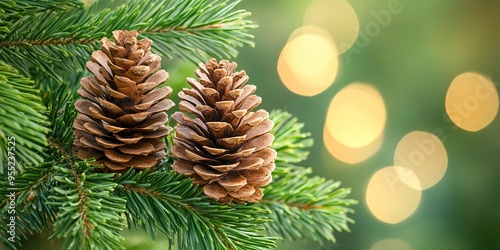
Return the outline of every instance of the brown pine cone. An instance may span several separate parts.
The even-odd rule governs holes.
[[[194,119],[190,116],[182,112],[177,112],[171,116],[179,123],[175,128],[174,145],[172,149],[172,155],[177,158],[173,166],[176,171],[194,179],[194,183],[200,184],[204,189],[206,195],[222,203],[241,202],[254,202],[260,200],[263,195],[261,187],[270,183],[272,179],[271,172],[275,169],[274,160],[277,152],[270,147],[274,138],[270,132],[274,123],[268,119],[269,115],[265,110],[251,111],[261,103],[261,98],[253,94],[256,89],[254,85],[245,85],[249,78],[244,71],[233,72],[236,67],[236,63],[223,60],[219,63],[213,58],[205,64],[200,64],[195,74],[199,77],[199,82],[192,78],[186,80],[193,88],[184,90],[178,94],[181,99],[179,106],[181,111],[194,115]]]
[[[102,164],[103,171],[110,172],[121,172],[130,168],[143,169],[155,166],[157,162],[165,156],[164,150],[166,146],[162,139],[172,131],[170,127],[165,126],[167,119],[166,111],[175,105],[168,97],[172,90],[169,86],[158,88],[156,87],[165,82],[169,75],[165,70],[159,70],[161,57],[150,52],[151,41],[145,38],[137,41],[138,32],[134,31],[113,31],[115,42],[103,37],[101,50],[92,53],[91,60],[86,64],[87,69],[95,75],[81,78],[81,88],[78,92],[82,98],[74,104],[79,113],[74,123],[74,151],[80,159],[96,158],[96,164]]]

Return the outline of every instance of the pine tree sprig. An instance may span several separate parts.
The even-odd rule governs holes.
[[[20,242],[21,238],[26,239],[28,234],[39,233],[44,229],[48,231],[51,223],[55,220],[56,208],[46,205],[50,201],[48,197],[54,193],[52,188],[55,183],[52,177],[55,172],[51,167],[58,162],[49,157],[46,162],[38,165],[29,166],[21,173],[15,176],[15,180],[11,186],[8,181],[0,183],[0,191],[1,197],[8,197],[0,202],[1,211],[0,222],[2,227],[8,224],[11,220],[10,216],[15,216],[15,242]],[[1,231],[0,236],[1,240],[7,243],[13,249],[18,248],[8,238],[12,237],[10,229]],[[16,203],[12,207],[11,198],[13,194]]]
[[[10,0],[4,0],[0,2],[0,39],[2,39],[10,32],[10,28],[12,24],[23,16],[30,15],[35,15],[38,13],[49,10],[56,11],[65,10],[70,8],[81,7],[83,6],[83,2],[79,0],[16,0],[18,1]]]
[[[273,110],[270,114],[270,118],[274,123],[275,125],[271,131],[275,138],[273,142],[272,146],[278,153],[276,160],[277,170],[284,169],[302,161],[306,160],[309,154],[309,149],[313,144],[313,140],[311,137],[311,133],[301,131],[305,124],[298,122],[297,118],[292,116],[290,113],[280,110]]]
[[[30,217],[29,221],[35,222],[39,225],[35,227],[35,232],[40,232],[44,229],[48,231],[51,223],[55,220],[56,210],[54,207],[44,205],[50,201],[49,196],[53,195],[55,191],[51,188],[55,185],[53,177],[56,171],[51,167],[58,163],[55,161],[48,161],[36,166],[31,166],[25,169],[25,170],[20,177],[16,179],[16,184],[20,187],[19,190],[22,190],[18,197],[19,202],[18,207],[22,208],[20,213],[27,215],[24,217]],[[28,231],[28,228],[22,229]]]
[[[112,194],[117,184],[111,181],[113,174],[99,173],[95,171],[95,167],[90,166],[88,162],[74,162],[65,166],[54,166],[56,173],[53,178],[59,185],[53,188],[57,195],[49,197],[52,201],[46,204],[58,208],[56,219],[54,223],[54,229],[51,237],[57,237],[65,240],[64,249],[123,249],[121,242],[124,238],[120,233],[122,229],[126,227],[124,219],[121,215],[125,210],[125,200]]]
[[[39,96],[39,91],[32,87],[33,83],[30,79],[20,76],[16,70],[0,61],[0,85],[3,89],[0,92],[0,172],[3,172],[8,156],[14,155],[19,162],[16,166],[19,171],[22,171],[25,165],[43,163],[43,152],[47,144],[46,135],[49,131],[45,107],[41,103],[41,99]],[[13,148],[9,151],[8,146]]]
[[[241,205],[227,206],[211,201],[188,179],[173,171],[156,171],[152,172],[144,171],[136,173],[132,170],[118,177],[116,181],[119,185],[114,192],[127,200],[126,216],[130,227],[146,229],[155,238],[157,229],[164,233],[172,241],[177,240],[179,249],[268,249],[274,247],[275,238],[266,236],[262,233],[263,229],[262,225],[267,221],[266,212],[255,206]]]
[[[298,166],[295,164],[306,160],[313,142],[310,133],[302,132],[304,124],[287,112],[279,110],[274,110],[269,114],[275,125],[272,131],[275,138],[272,146],[278,153],[275,163],[277,168],[273,172],[274,181],[264,189],[264,198],[260,204],[263,208],[271,211],[270,218],[273,222],[266,224],[266,228],[271,235],[278,236],[284,239],[291,240],[302,238],[310,238],[322,245],[328,242],[335,242],[334,232],[349,231],[348,223],[355,223],[347,214],[354,211],[348,207],[358,202],[347,198],[351,190],[347,188],[340,188],[340,182],[336,182],[315,176],[311,178],[311,169]]]
[[[71,150],[73,139],[73,122],[76,116],[76,111],[74,107],[74,104],[78,97],[76,93],[76,86],[78,85],[70,83],[63,83],[58,86],[54,86],[54,89],[50,89],[46,91],[42,101],[48,110],[48,118],[50,122],[50,127],[51,131],[48,136],[49,142],[53,148],[67,152],[71,152]]]
[[[340,182],[336,182],[315,176],[310,178],[311,169],[297,167],[296,169],[279,178],[265,188],[265,194],[264,198],[260,204],[263,208],[271,211],[270,218],[272,222],[266,224],[266,228],[271,235],[278,236],[287,240],[295,240],[301,238],[309,238],[317,242],[322,245],[328,242],[335,242],[334,232],[349,231],[348,223],[355,223],[352,219],[347,216],[354,211],[348,207],[358,202],[346,197],[350,193],[350,189],[346,188],[340,188]]]
[[[48,10],[55,10],[53,11],[63,10],[71,8],[83,6],[83,2],[79,0],[3,0],[0,4],[0,8],[8,15],[12,18],[17,17],[24,15],[28,15],[37,13],[42,12]]]
[[[0,60],[4,61],[29,76],[29,68],[35,67],[39,68],[49,76],[61,80],[56,71],[60,70],[73,71],[82,71],[89,54],[99,47],[101,38],[109,34],[114,30],[138,30],[142,35],[147,36],[156,43],[154,51],[162,56],[171,57],[177,57],[197,62],[211,56],[224,57],[235,57],[237,53],[237,48],[246,45],[253,46],[252,36],[247,32],[257,26],[247,19],[250,13],[243,10],[234,10],[239,1],[203,0],[199,1],[165,0],[142,1],[138,0],[131,0],[115,9],[105,9],[97,14],[93,14],[93,7],[86,9],[81,6],[59,10],[48,9],[34,14],[28,12],[8,27],[9,32],[0,41]],[[76,60],[66,60],[72,57]]]
[[[26,76],[30,76],[29,68],[38,68],[48,76],[58,79],[58,70],[79,71],[83,71],[88,56],[95,48],[98,41],[104,33],[98,31],[98,27],[105,13],[94,15],[91,14],[92,9],[84,9],[81,5],[80,8],[70,8],[56,11],[49,9],[36,13],[27,13],[16,20],[12,24],[9,28],[10,32],[0,41],[0,59],[16,68]],[[76,60],[67,60],[67,58],[73,58]]]

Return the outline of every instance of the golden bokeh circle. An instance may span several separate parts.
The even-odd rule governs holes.
[[[383,99],[379,92],[373,87],[367,84],[361,83],[352,83],[337,93],[331,101],[326,118],[325,126],[336,141],[350,148],[359,148],[367,146],[377,139],[383,132],[386,122],[387,117],[385,104]]]
[[[412,188],[401,181],[394,167],[385,167],[376,172],[371,178],[368,184],[366,194],[366,203],[371,213],[379,220],[383,222],[393,224],[398,223],[406,219],[414,213],[418,207],[421,199],[421,191]]]
[[[376,139],[371,143],[363,147],[357,148],[352,148],[345,145],[336,141],[334,137],[330,134],[328,130],[325,125],[323,132],[323,141],[325,146],[330,154],[337,159],[343,162],[350,164],[355,164],[363,161],[374,155],[381,147],[383,140],[383,133]]]
[[[300,28],[294,32],[280,54],[277,67],[279,76],[284,85],[291,91],[297,94],[305,96],[314,96],[324,91],[334,82],[338,69],[338,53],[334,41],[326,31],[316,27],[307,26]]]
[[[405,241],[401,239],[395,238],[391,238],[387,239],[379,240],[371,246],[370,250],[413,250],[412,246],[410,245]]]
[[[304,16],[304,25],[308,25],[317,26],[322,28],[329,32],[335,41],[339,49],[339,54],[341,54],[353,46],[359,33],[360,26],[358,18],[356,13],[348,1],[344,0],[316,0],[309,5]]]
[[[448,159],[446,150],[443,144],[438,137],[430,133],[421,131],[413,131],[402,138],[397,145],[394,156],[394,165],[397,166],[396,171],[401,180],[414,189],[423,190],[430,188],[439,182],[445,174],[448,163]],[[418,177],[418,185],[414,184],[417,183],[411,178],[414,176]]]
[[[481,130],[493,121],[497,114],[499,106],[499,96],[494,84],[490,79],[478,73],[472,72],[467,72],[457,76],[450,85],[446,95],[446,102],[445,100],[446,111],[451,120],[459,127],[465,130],[473,132]]]

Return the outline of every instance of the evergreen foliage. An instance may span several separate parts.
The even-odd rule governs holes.
[[[279,172],[280,169],[284,170],[293,166],[293,164],[301,162],[307,159],[309,153],[308,149],[313,145],[313,140],[310,133],[305,133],[300,130],[304,127],[304,123],[299,123],[297,118],[293,117],[290,113],[279,110],[273,110],[270,115],[271,120],[275,123],[272,132],[275,137],[272,146],[278,153],[276,160],[276,164]]]
[[[154,239],[158,229],[168,237],[172,243],[176,240],[180,249],[268,249],[273,247],[275,238],[269,237],[262,234],[263,229],[262,224],[268,221],[266,216],[268,212],[252,205],[221,205],[205,197],[192,181],[173,171],[156,171],[152,172],[144,171],[137,173],[129,171],[115,180],[119,185],[115,192],[121,197],[125,197],[127,201],[126,217],[130,227],[141,228],[151,234]]]
[[[275,178],[269,186],[265,188],[265,196],[259,206],[272,212],[269,216],[273,223],[266,223],[266,228],[269,233],[288,240],[294,240],[305,237],[312,239],[322,245],[328,241],[335,242],[334,231],[349,231],[348,223],[355,223],[346,214],[354,212],[349,206],[358,203],[351,199],[346,199],[351,190],[347,188],[339,188],[341,183],[315,176],[310,178],[311,169],[295,165],[306,159],[308,154],[307,149],[312,146],[313,141],[310,137],[310,133],[303,133],[301,130],[305,124],[297,122],[297,118],[286,112],[279,110],[275,110],[269,115],[276,125],[273,129],[275,140],[272,147],[278,151],[278,157],[276,161],[276,169],[273,173]]]
[[[143,229],[154,239],[161,233],[180,249],[271,249],[279,239],[293,240],[307,237],[321,244],[335,241],[334,232],[349,230],[348,224],[353,222],[348,216],[355,201],[348,199],[349,189],[339,187],[341,183],[310,176],[311,170],[298,165],[307,158],[312,141],[309,133],[302,132],[303,124],[287,112],[276,110],[269,114],[275,125],[271,132],[275,138],[272,147],[278,152],[273,182],[264,188],[264,197],[259,203],[222,205],[210,199],[189,179],[173,171],[170,151],[173,134],[166,137],[167,157],[152,170],[137,171],[132,169],[122,174],[110,174],[97,171],[90,161],[82,161],[72,156],[73,129],[72,125],[76,115],[74,106],[79,79],[88,73],[83,69],[92,51],[98,49],[102,37],[110,37],[112,30],[138,30],[141,35],[154,41],[153,50],[164,58],[174,57],[198,63],[212,57],[236,57],[238,47],[253,45],[249,31],[257,26],[247,18],[251,13],[236,8],[239,1],[205,0],[198,1],[178,0],[130,0],[114,9],[98,10],[91,6],[87,8],[78,0],[41,0],[7,0],[0,3],[0,170],[7,169],[9,152],[15,153],[17,171],[9,180],[7,171],[0,172],[0,243],[13,249],[20,249],[19,242],[33,234],[44,231],[61,240],[63,249],[124,249],[122,229]],[[16,137],[15,152],[8,148],[8,137]],[[11,215],[15,220],[14,232],[10,233]]]
[[[93,7],[85,8],[74,1],[58,6],[52,2],[45,8],[40,7],[24,8],[37,1],[16,1],[6,5],[4,26],[0,46],[0,59],[21,71],[25,76],[29,76],[33,68],[38,68],[48,76],[61,80],[57,70],[82,71],[90,53],[99,48],[101,38],[119,29],[135,30],[154,41],[154,52],[169,57],[176,57],[189,60],[196,63],[210,57],[234,57],[237,53],[237,47],[253,44],[247,31],[256,27],[251,21],[245,19],[250,13],[243,10],[233,10],[239,1],[214,1],[154,0],[150,1],[131,0],[115,9],[105,9],[94,15]],[[39,2],[38,6],[45,6]],[[75,60],[66,60],[71,57]]]
[[[16,157],[19,162],[16,166],[21,172],[24,164],[40,164],[43,160],[43,149],[47,145],[46,134],[49,130],[47,127],[48,123],[45,107],[41,104],[40,91],[32,87],[33,81],[20,75],[16,70],[0,61],[0,85],[2,89],[0,92],[0,172],[7,168],[8,146],[8,138],[15,138]]]
[[[55,173],[52,178],[59,184],[54,188],[55,194],[49,197],[50,201],[46,204],[57,209],[57,215],[53,224],[52,235],[58,237],[67,239],[62,249],[121,249],[120,241],[124,239],[119,232],[126,226],[124,220],[121,216],[125,209],[126,200],[109,194],[114,191],[117,184],[111,181],[113,174],[99,173],[94,171],[95,167],[91,167],[87,162],[76,162],[73,164],[69,164],[65,166],[54,166]]]

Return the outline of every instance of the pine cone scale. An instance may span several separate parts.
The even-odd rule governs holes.
[[[262,167],[264,162],[264,159],[260,158],[246,158],[239,162],[239,164],[233,169],[238,170],[256,170]]]
[[[217,180],[217,183],[226,188],[229,192],[234,191],[232,192],[237,191],[241,188],[245,186],[247,182],[246,178],[240,175],[224,175],[224,177]]]
[[[105,148],[114,148],[125,145],[125,143],[121,143],[105,139],[106,138],[100,137],[95,137],[97,143]]]
[[[201,165],[195,165],[193,168],[194,172],[205,180],[211,180],[220,177],[225,174],[216,171],[211,171],[210,169],[206,168]]]
[[[227,197],[229,193],[229,191],[221,185],[215,182],[204,186],[204,193],[208,196],[216,200],[220,200],[219,201],[223,198]]]
[[[237,161],[243,158],[249,157],[254,153],[255,149],[256,148],[252,148],[243,150],[240,151],[235,153],[222,155],[222,156],[217,157],[217,159],[224,162],[228,162]]]
[[[109,63],[109,59],[105,53],[101,51],[94,51],[91,55],[91,61],[97,63],[97,64],[102,66],[108,73],[109,75],[113,74],[114,71],[112,70],[108,64]]]
[[[247,199],[255,193],[255,187],[251,185],[246,185],[236,190],[238,191],[230,191],[229,194],[235,198],[240,200]]]
[[[130,161],[133,157],[133,155],[127,154],[123,154],[115,150],[105,150],[104,153],[107,158],[116,163],[125,163]]]

